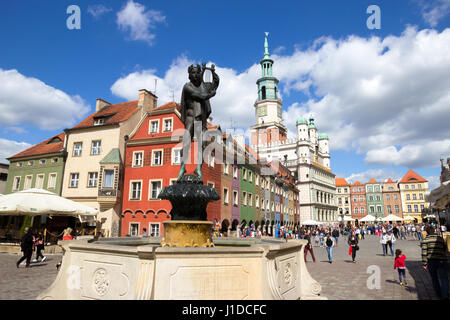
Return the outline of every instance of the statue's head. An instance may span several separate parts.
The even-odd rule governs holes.
[[[202,80],[202,70],[200,66],[200,65],[197,64],[196,66],[193,65],[189,66],[188,70],[189,76],[190,81],[196,86],[198,86],[201,84]]]

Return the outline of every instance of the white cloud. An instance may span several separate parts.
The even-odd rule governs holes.
[[[7,127],[30,124],[38,127],[44,130],[52,130],[71,126],[91,109],[89,105],[88,107],[79,95],[70,96],[64,92],[48,85],[38,79],[24,76],[16,70],[6,70],[0,69],[0,111],[0,125]]]
[[[5,158],[11,157],[11,156],[20,152],[27,149],[32,146],[31,144],[24,142],[18,142],[1,138],[0,139],[0,163],[9,163],[9,161]]]
[[[433,27],[437,26],[438,22],[445,17],[450,14],[450,0],[423,0],[418,2],[420,6],[422,11],[422,15],[424,19],[429,25]]]
[[[378,182],[383,182],[390,178],[393,181],[398,181],[404,176],[397,173],[392,170],[386,169],[371,169],[363,172],[358,173],[354,173],[349,176],[345,178],[348,183],[354,183],[358,181],[363,184],[367,183],[373,178]]]
[[[449,120],[450,112],[450,28],[440,32],[433,30],[419,30],[409,26],[400,36],[362,38],[353,35],[344,39],[318,38],[310,48],[302,50],[298,48],[290,55],[273,55],[274,65],[273,69],[285,96],[295,92],[306,93],[308,100],[284,106],[284,122],[292,138],[296,131],[295,124],[298,117],[313,114],[319,131],[329,133],[331,150],[354,150],[360,154],[366,154],[366,161],[371,164],[400,165],[419,167],[437,167],[440,155],[450,154],[448,139],[450,132]],[[246,129],[255,123],[254,109],[253,105],[257,96],[256,80],[260,77],[260,64],[254,64],[241,73],[222,66],[216,67],[221,81],[216,97],[211,100],[214,120],[224,128],[229,127],[231,118],[234,126]],[[182,56],[174,62],[163,77],[158,77],[158,94],[160,104],[173,100],[169,89],[175,90],[175,101],[179,101],[183,84],[188,81],[187,66],[193,62]],[[132,73],[117,80],[111,88],[113,94],[130,99],[136,99],[138,89],[145,88],[153,90],[156,70],[145,70]]]
[[[430,192],[434,189],[440,186],[440,176],[427,176],[423,177],[427,180],[428,180],[429,190]]]
[[[233,69],[216,66],[216,72],[220,78],[220,84],[216,96],[211,99],[213,122],[221,125],[222,129],[229,128],[232,119],[233,126],[245,129],[254,122],[254,109],[253,105],[255,101],[256,87],[256,81],[259,76],[259,67],[255,65],[240,74]],[[119,79],[111,86],[111,90],[114,95],[133,100],[137,99],[138,90],[144,88],[153,92],[155,84],[155,79],[157,79],[157,87],[156,94],[158,97],[158,106],[172,101],[173,97],[176,102],[179,102],[181,97],[181,91],[185,83],[189,81],[187,72],[189,65],[198,63],[181,56],[173,62],[169,69],[162,78],[156,75],[155,69],[137,71],[129,74]],[[208,62],[207,65],[209,65],[214,62]]]
[[[99,5],[89,5],[88,8],[88,13],[90,13],[93,17],[97,19],[98,18],[104,14],[109,12],[112,11],[112,8],[107,7],[101,4],[97,4]]]
[[[150,30],[155,28],[155,24],[165,22],[165,16],[163,16],[161,12],[154,10],[146,10],[145,6],[132,0],[129,0],[123,8],[117,14],[117,23],[120,29],[130,32],[130,40],[139,40],[144,41],[151,45],[156,35]]]

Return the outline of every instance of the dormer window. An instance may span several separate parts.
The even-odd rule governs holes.
[[[94,126],[99,125],[101,125],[105,123],[105,118],[103,117],[99,117],[101,118],[94,118]]]

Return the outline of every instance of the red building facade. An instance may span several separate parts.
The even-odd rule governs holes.
[[[350,185],[350,193],[352,213],[352,218],[357,219],[359,220],[367,215],[367,209],[366,194],[365,185],[360,183],[361,182],[357,181],[355,183]]]
[[[142,234],[145,227],[149,235],[158,236],[163,236],[163,222],[170,219],[171,203],[167,200],[161,200],[157,198],[162,189],[174,183],[178,175],[181,160],[180,151],[182,147],[181,142],[184,130],[184,126],[180,118],[179,107],[176,103],[172,102],[151,110],[127,141],[124,161],[125,165],[122,211],[121,236],[137,236]],[[222,165],[211,159],[207,159],[202,168],[202,176],[204,183],[213,186],[220,194]],[[208,220],[212,221],[215,219],[220,220],[220,201],[214,201],[207,206]],[[190,155],[191,163],[186,165],[187,173],[192,173],[195,168],[194,157],[196,153],[196,143],[192,142]]]

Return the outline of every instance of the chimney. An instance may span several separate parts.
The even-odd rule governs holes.
[[[97,98],[96,103],[96,112],[97,112],[105,108],[106,107],[111,105],[112,104],[100,98]]]
[[[140,89],[139,92],[138,107],[142,107],[144,112],[149,112],[156,108],[157,104],[157,97],[152,93],[145,89]]]

